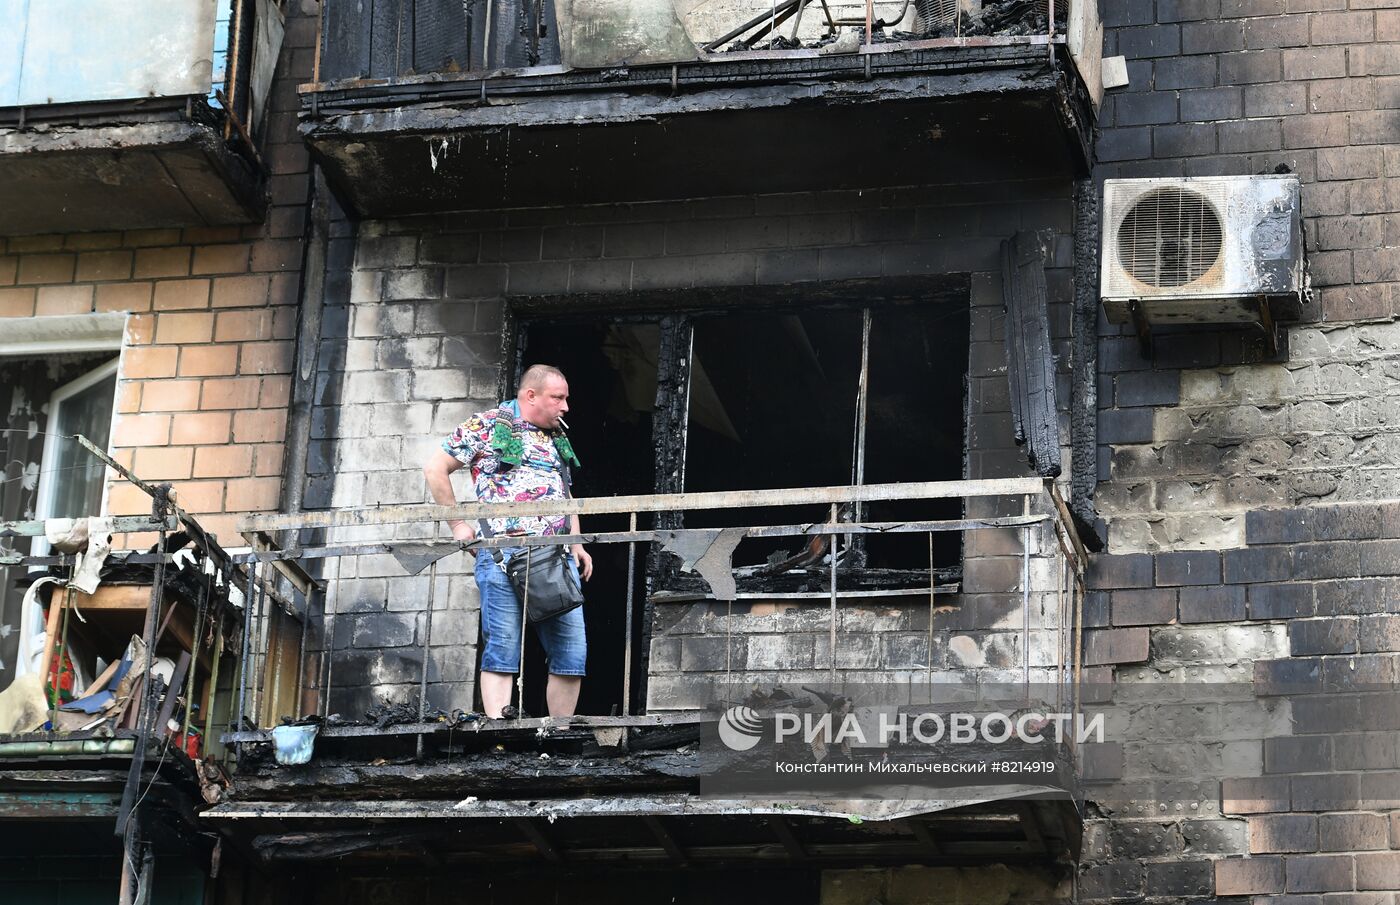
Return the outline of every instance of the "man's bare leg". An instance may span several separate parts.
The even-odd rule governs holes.
[[[510,703],[512,689],[515,679],[515,675],[487,671],[483,670],[480,675],[480,688],[484,712],[487,718],[500,718],[504,707]]]
[[[548,708],[550,717],[561,717],[572,716],[575,712],[582,682],[582,677],[550,674],[547,681],[546,694]]]

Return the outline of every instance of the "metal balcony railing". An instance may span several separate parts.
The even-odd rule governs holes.
[[[327,0],[323,8],[314,83],[328,86],[349,80],[432,80],[528,71],[556,74],[562,69],[597,69],[739,59],[734,52],[795,57],[955,46],[1067,42],[1087,82],[1097,83],[1102,33],[1095,0],[985,0],[972,11],[958,0],[787,0],[712,10],[703,4],[683,15],[662,5],[644,20],[620,18],[618,8],[569,0],[365,0]]]
[[[500,516],[503,507],[479,504],[450,507],[423,505],[367,508],[247,517],[239,528],[252,547],[253,584],[258,587],[274,569],[306,595],[323,620],[315,634],[323,640],[303,681],[302,714],[328,716],[330,696],[346,683],[363,684],[365,677],[342,662],[350,652],[336,646],[337,619],[362,617],[363,611],[337,613],[335,585],[343,600],[358,579],[340,568],[333,582],[311,577],[330,565],[361,557],[396,561],[405,577],[428,572],[422,600],[393,599],[393,610],[423,616],[416,643],[417,685],[398,701],[416,710],[416,718],[388,728],[344,723],[322,726],[327,736],[417,735],[420,758],[426,737],[451,730],[456,722],[430,718],[428,685],[434,653],[431,614],[442,609],[443,578],[458,552],[508,546],[534,547],[564,543],[626,546],[628,577],[624,620],[622,714],[562,720],[506,721],[474,719],[475,730],[560,726],[614,728],[696,720],[693,715],[670,713],[634,714],[629,704],[648,677],[632,656],[637,569],[656,568],[660,550],[719,551],[697,567],[714,601],[803,597],[809,607],[824,600],[829,615],[823,630],[830,656],[816,667],[832,684],[843,681],[839,609],[873,594],[907,603],[924,599],[929,610],[929,644],[932,651],[934,610],[957,599],[950,594],[993,595],[1006,604],[995,628],[1019,636],[1019,664],[998,669],[987,681],[1018,678],[1025,692],[1052,687],[1062,709],[1077,700],[1085,554],[1054,483],[1032,478],[633,496],[510,504],[512,514],[624,517],[627,529],[541,537],[497,537],[466,544],[443,538],[448,520]],[[849,551],[857,538],[879,535],[927,536],[931,564],[934,537],[964,538],[982,531],[1002,531],[1019,539],[1019,554],[969,553],[958,588],[936,580],[940,570],[930,567],[923,585],[869,592],[852,590],[844,572],[858,568],[843,554],[821,560],[824,590],[799,594],[744,593],[735,583],[728,554],[738,545],[767,538],[826,539],[828,551]],[[650,516],[713,513],[761,507],[789,511],[821,505],[829,513],[824,521],[768,524],[725,529],[642,527]],[[256,726],[224,736],[227,743],[267,741],[270,710],[249,704],[272,695],[266,683],[277,681],[275,671],[256,666],[264,643],[245,646],[242,675],[263,686],[244,693],[239,724]],[[963,511],[995,514],[888,521],[861,520],[861,506],[898,499],[905,513],[927,502],[962,500]],[[997,559],[1000,575],[1018,574],[1011,587],[996,583],[971,563]],[[731,683],[755,679],[727,665],[722,675],[699,677]],[[651,611],[667,604],[654,587],[642,602]],[[931,660],[922,670],[930,688],[938,680]],[[521,677],[516,694],[527,692]]]

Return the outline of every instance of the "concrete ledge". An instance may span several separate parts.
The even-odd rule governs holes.
[[[0,210],[0,236],[83,231],[246,224],[261,221],[267,207],[266,180],[259,170],[226,145],[216,127],[180,119],[90,126],[49,125],[38,128],[0,128],[0,195],[8,201]],[[123,119],[139,119],[139,113]]]

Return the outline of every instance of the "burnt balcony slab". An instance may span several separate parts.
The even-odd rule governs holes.
[[[185,114],[201,99],[163,99],[146,104],[130,103],[42,111],[48,119],[35,120],[33,111],[0,108],[0,196],[8,201],[0,207],[0,235],[46,234],[76,231],[218,226],[260,222],[267,207],[266,179],[256,163],[233,149],[219,126]]]
[[[824,55],[812,50],[733,54],[702,62],[591,71],[546,67],[476,76],[446,73],[303,86],[303,135],[343,201],[359,217],[393,217],[444,211],[684,199],[694,197],[979,182],[1007,177],[1069,178],[1086,173],[1093,108],[1063,45],[1043,38],[969,40],[960,46],[880,45],[852,54]]]

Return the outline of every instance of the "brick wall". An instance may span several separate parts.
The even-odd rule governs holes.
[[[1086,610],[1086,651],[1114,673],[1114,694],[1131,702],[1146,683],[1158,697],[1207,696],[1212,686],[1241,692],[1180,732],[1180,745],[1154,743],[1130,723],[1093,764],[1106,784],[1191,780],[1173,791],[1117,803],[1110,789],[1095,791],[1079,893],[1082,900],[1279,896],[1282,902],[1389,902],[1400,881],[1393,811],[1400,803],[1393,695],[1397,661],[1393,503],[1350,502],[1395,498],[1393,340],[1400,261],[1394,224],[1400,190],[1400,3],[1368,0],[1132,0],[1103,4],[1107,54],[1125,54],[1132,84],[1109,93],[1103,111],[1097,178],[1263,173],[1284,165],[1300,176],[1315,296],[1278,356],[1268,358],[1258,337],[1226,330],[1157,337],[1152,358],[1143,358],[1129,332],[1100,323],[1100,502],[1112,554],[1096,558]]]
[[[426,499],[420,466],[442,438],[468,414],[496,404],[503,360],[502,327],[513,299],[526,296],[621,293],[631,290],[745,287],[942,273],[972,274],[968,478],[1020,476],[1031,473],[1011,437],[1000,290],[1000,240],[1020,229],[1052,228],[1059,235],[1049,278],[1056,337],[1069,335],[1070,183],[1053,181],[878,191],[702,199],[689,202],[472,213],[419,220],[363,222],[354,236],[346,225],[332,242],[330,283],[308,471],[307,506],[329,507],[417,502]],[[1020,622],[1006,613],[1019,605],[1020,541],[987,533],[969,540],[968,593],[956,613],[937,616],[935,651],[928,651],[928,605],[853,607],[842,616],[852,647],[842,651],[843,674],[942,665],[1008,670],[1021,664]],[[331,563],[333,586],[327,601],[337,646],[331,707],[351,714],[379,698],[416,699],[427,575],[410,577],[387,555]],[[658,616],[651,708],[694,707],[699,674],[715,674],[714,641],[730,631],[748,638],[738,646],[745,676],[775,681],[826,668],[829,644],[825,603],[736,608],[732,621],[706,605],[664,605]],[[444,707],[470,706],[477,626],[470,560],[463,555],[440,562],[431,660],[432,704]],[[1039,634],[1050,629],[1037,614],[1033,661],[1041,668],[1055,647]],[[332,531],[330,540],[372,539],[373,531]],[[1053,579],[1036,561],[1037,590]],[[937,645],[962,634],[951,655]],[[422,536],[418,526],[398,536]]]
[[[1391,501],[1252,511],[1244,518],[1246,545],[1232,550],[1098,556],[1090,572],[1085,614],[1087,663],[1112,668],[1120,720],[1109,719],[1113,738],[1092,760],[1087,796],[1106,819],[1088,821],[1080,890],[1084,902],[1128,898],[1350,893],[1334,900],[1387,902],[1400,877],[1400,839],[1393,815],[1400,806],[1400,755],[1395,746],[1400,723],[1396,692],[1400,653],[1399,561],[1400,505]],[[1163,732],[1169,720],[1179,720],[1175,733]],[[1170,702],[1144,708],[1149,698]]]
[[[1400,6],[1382,0],[1127,0],[1103,4],[1106,55],[1126,55],[1131,85],[1108,93],[1103,106],[1096,178],[1251,174],[1286,166],[1299,175],[1316,300],[1289,336],[1288,353],[1266,363],[1258,337],[1234,332],[1158,337],[1152,361],[1141,357],[1129,330],[1102,325],[1100,402],[1101,504],[1114,550],[1240,546],[1244,513],[1252,508],[1387,497],[1395,485],[1390,322],[1399,303],[1400,249],[1395,215],[1400,199]]]
[[[106,232],[96,223],[92,232],[0,239],[0,317],[23,318],[119,311],[130,312],[121,358],[112,444],[116,458],[147,481],[174,481],[181,503],[228,544],[241,544],[233,529],[239,513],[274,509],[279,505],[285,426],[297,325],[297,302],[308,173],[307,155],[296,131],[296,84],[310,77],[315,30],[314,4],[304,11],[293,3],[270,105],[263,154],[272,172],[269,185],[273,203],[264,225]],[[115,480],[108,491],[111,514],[137,514],[150,511],[149,497],[127,483]],[[133,547],[150,541],[130,538]]]

